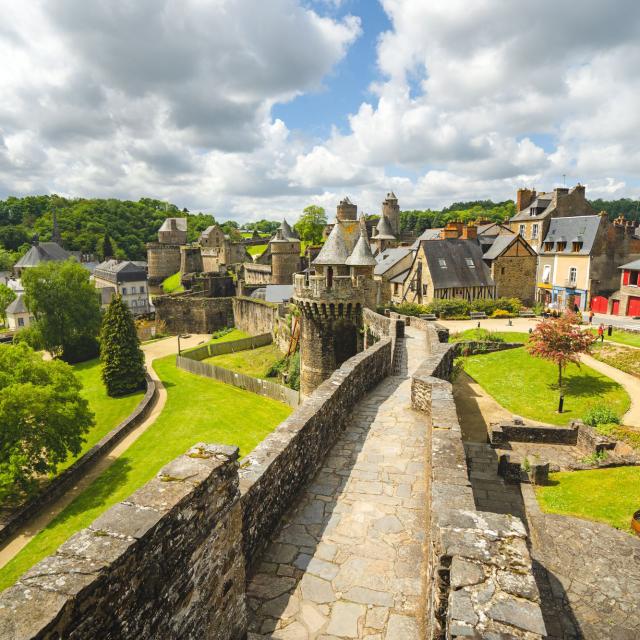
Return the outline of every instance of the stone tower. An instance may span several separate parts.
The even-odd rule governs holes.
[[[386,217],[390,224],[393,235],[398,239],[400,236],[400,210],[397,197],[393,192],[388,192],[382,204],[382,217]]]
[[[185,244],[187,239],[187,218],[167,218],[158,231],[158,242],[147,244],[148,279],[151,289],[158,287],[164,279],[180,271],[181,261],[180,246]]]
[[[383,214],[377,224],[372,240],[379,254],[387,248],[397,246],[397,238],[393,231],[391,223],[385,214]]]
[[[374,306],[376,294],[376,284],[373,280],[373,269],[376,263],[366,237],[366,230],[352,220],[345,223],[337,221],[322,249],[312,264],[312,271],[294,275],[294,302],[301,311],[301,394],[308,395],[333,373],[342,363],[362,349],[362,311],[365,306]]]
[[[357,205],[351,202],[349,198],[345,197],[337,206],[337,212],[336,217],[338,222],[347,221],[357,221]]]
[[[292,284],[294,274],[300,270],[300,240],[294,236],[292,231],[285,219],[274,237],[270,240],[271,264],[271,284]]]
[[[203,272],[203,262],[201,250],[200,246],[189,246],[185,245],[185,246],[180,247],[180,258],[181,256],[179,272],[183,275],[190,273],[199,273]]]

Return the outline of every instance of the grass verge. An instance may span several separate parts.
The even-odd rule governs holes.
[[[0,590],[10,586],[29,568],[51,553],[74,533],[88,525],[111,506],[124,499],[154,476],[162,466],[182,454],[197,442],[219,443],[239,446],[241,455],[246,455],[292,411],[282,403],[227,385],[177,369],[174,354],[154,362],[154,367],[166,388],[168,396],[164,409],[154,424],[138,438],[120,458],[39,533],[6,565],[0,571]]]
[[[266,346],[211,357],[204,360],[204,362],[228,369],[254,377],[266,379],[266,374],[272,365],[282,359],[283,355],[274,343]]]
[[[167,278],[163,281],[162,286],[163,291],[167,294],[184,292],[184,288],[181,283],[180,271]]]
[[[633,514],[640,506],[640,467],[614,467],[603,469],[554,473],[550,474],[550,485],[536,487],[536,494],[542,509],[547,512],[573,516],[605,523],[616,528],[631,533],[630,521]]]
[[[512,343],[516,342],[525,343],[529,340],[529,334],[525,332],[492,331],[488,331],[484,329],[469,329],[458,333],[454,333],[450,335],[449,342],[472,341],[491,341]]]
[[[530,356],[523,347],[510,350],[467,357],[464,363],[464,370],[504,407],[511,412],[533,420],[564,426],[572,419],[580,419],[593,404],[606,404],[619,416],[625,414],[630,405],[630,399],[623,387],[606,376],[584,365],[579,368],[575,365],[568,366],[564,375],[564,387],[565,401],[563,414],[557,414],[558,392],[555,386],[557,379],[557,368],[553,363]]]

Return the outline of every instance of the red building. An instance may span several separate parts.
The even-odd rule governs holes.
[[[621,272],[620,289],[616,292],[608,299],[602,296],[597,296],[593,298],[591,308],[598,313],[606,313],[623,316],[640,317],[640,260],[635,260],[620,267]]]

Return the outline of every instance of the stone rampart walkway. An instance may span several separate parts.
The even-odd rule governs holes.
[[[334,446],[314,480],[302,495],[299,503],[285,518],[280,531],[267,551],[248,588],[250,615],[250,640],[269,638],[284,640],[330,640],[358,638],[373,640],[416,640],[420,639],[419,620],[422,596],[423,545],[425,534],[425,419],[410,407],[411,374],[424,359],[426,347],[422,333],[407,326],[405,357],[397,375],[388,377],[354,408],[350,425]]]

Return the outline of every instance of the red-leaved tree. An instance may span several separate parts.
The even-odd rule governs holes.
[[[539,323],[530,335],[529,342],[527,348],[531,355],[554,362],[558,367],[558,387],[562,392],[563,372],[567,364],[574,363],[579,366],[579,357],[581,353],[588,353],[596,337],[589,331],[583,331],[577,325],[578,318],[575,314],[566,312],[563,316],[556,318],[548,318]]]

